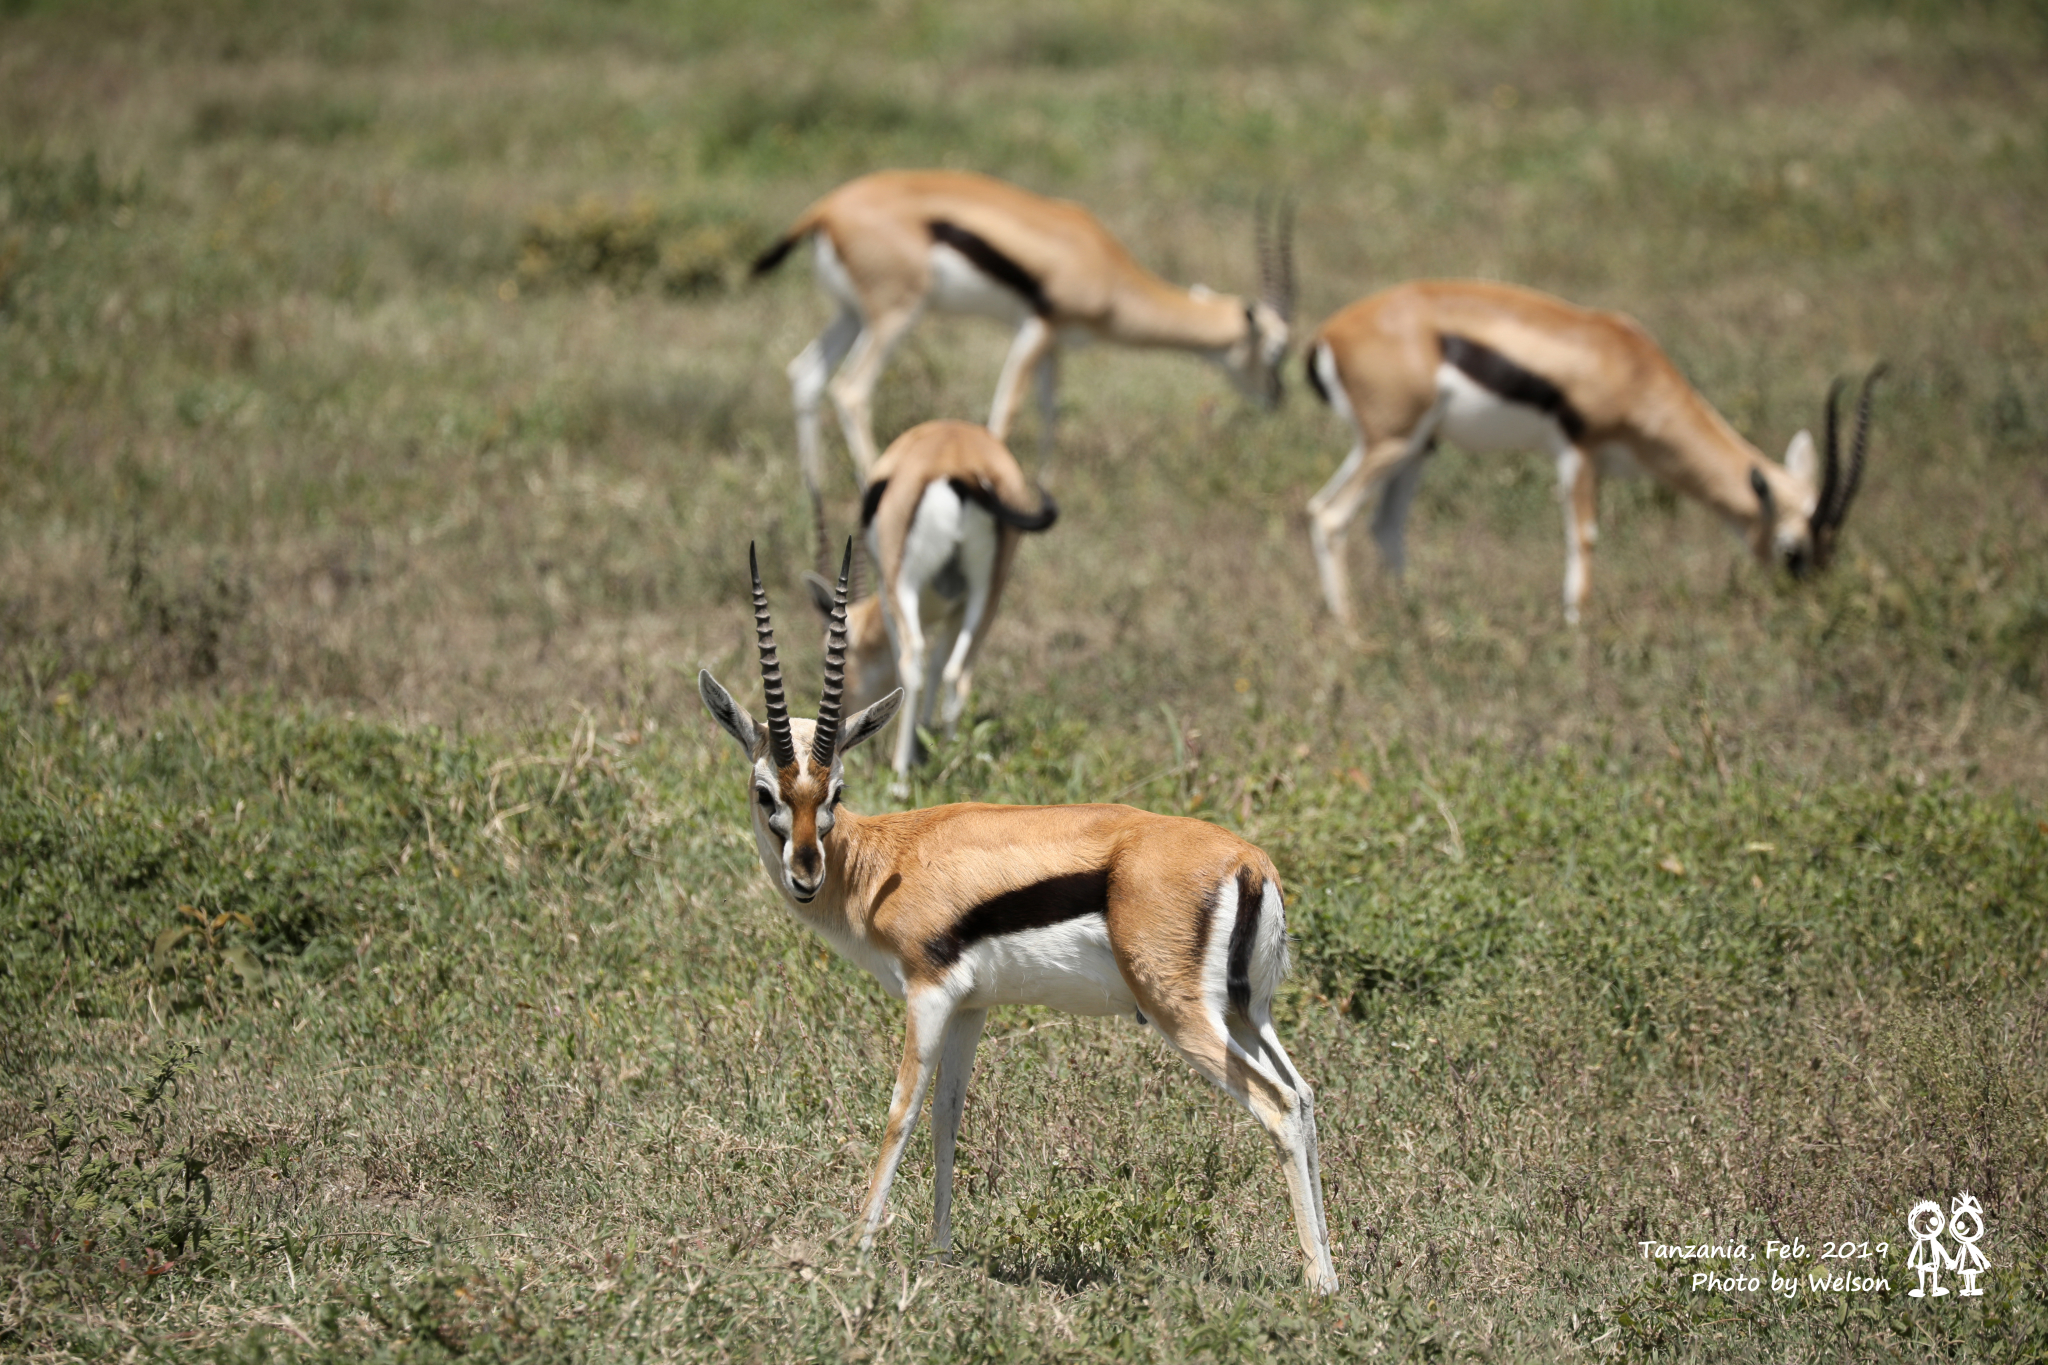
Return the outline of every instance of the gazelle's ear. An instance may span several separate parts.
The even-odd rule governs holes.
[[[885,727],[897,712],[903,697],[901,687],[864,709],[843,723],[836,752],[842,756]]]
[[[700,670],[699,687],[702,700],[716,721],[738,743],[750,761],[755,755],[758,732],[756,725],[747,710],[738,704],[715,678],[706,670]]]
[[[835,589],[823,576],[814,571],[805,571],[803,578],[814,606],[822,617],[829,619],[833,610]]]
[[[1784,462],[1788,471],[1801,481],[1817,489],[1819,476],[1817,448],[1814,439],[1809,431],[1803,429],[1797,433],[1788,446]]]

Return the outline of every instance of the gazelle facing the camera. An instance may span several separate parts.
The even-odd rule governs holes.
[[[933,1244],[948,1250],[955,1143],[976,1047],[991,1007],[1035,1003],[1079,1014],[1124,1015],[1156,1029],[1195,1069],[1250,1110],[1281,1153],[1309,1283],[1324,1294],[1337,1288],[1323,1208],[1312,1097],[1269,1020],[1271,1003],[1288,963],[1278,875],[1262,850],[1213,824],[1112,805],[1032,807],[962,804],[865,817],[841,805],[844,754],[885,726],[902,699],[897,692],[842,719],[848,548],[838,581],[817,721],[790,718],[757,563],[753,591],[767,718],[761,725],[706,671],[699,673],[703,702],[750,761],[748,808],[763,867],[789,910],[908,1005],[905,1041],[881,1146],[864,1202],[862,1246],[869,1247],[884,1217],[889,1190],[935,1074]]]
[[[1318,393],[1356,428],[1357,444],[1309,505],[1311,535],[1326,600],[1341,624],[1350,624],[1343,548],[1348,525],[1368,498],[1379,496],[1372,527],[1384,563],[1397,575],[1403,568],[1405,525],[1425,460],[1441,436],[1474,453],[1536,448],[1556,459],[1566,531],[1565,618],[1576,624],[1586,590],[1601,474],[1647,473],[1717,511],[1762,561],[1780,563],[1800,579],[1827,566],[1861,478],[1876,367],[1864,382],[1846,474],[1838,457],[1836,422],[1839,382],[1828,396],[1824,461],[1805,430],[1792,439],[1783,465],[1771,462],[1741,436],[1693,389],[1640,326],[1621,314],[1583,309],[1540,292],[1483,281],[1428,281],[1405,284],[1356,302],[1327,320],[1304,352],[1308,378]]]
[[[1006,440],[1027,380],[1034,381],[1040,416],[1041,473],[1052,446],[1060,346],[1087,339],[1192,352],[1220,364],[1237,388],[1271,407],[1279,400],[1293,294],[1291,248],[1284,210],[1273,233],[1258,231],[1263,293],[1258,301],[1168,284],[1145,270],[1093,215],[1075,203],[1040,196],[987,176],[949,171],[881,171],[848,182],[813,204],[752,266],[756,276],[772,271],[807,237],[813,239],[817,277],[839,307],[833,321],[788,366],[797,416],[799,458],[811,489],[820,488],[818,408],[828,392],[863,485],[876,458],[870,398],[891,352],[925,312],[983,315],[1017,326],[986,425],[998,440]]]
[[[869,562],[878,567],[878,593],[852,603],[848,616],[851,705],[865,707],[900,685],[906,693],[893,761],[899,792],[917,756],[919,726],[929,729],[934,709],[950,738],[970,696],[974,661],[996,611],[1022,533],[1049,529],[1059,510],[1049,495],[1033,490],[1007,448],[984,428],[963,422],[935,420],[911,429],[892,443],[875,464],[861,504]],[[831,616],[833,587],[813,573],[806,578],[821,614]]]

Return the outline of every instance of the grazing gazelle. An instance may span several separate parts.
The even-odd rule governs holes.
[[[701,698],[750,761],[748,805],[762,865],[791,912],[907,1004],[906,1038],[881,1144],[864,1203],[864,1249],[883,1220],[888,1193],[935,1072],[933,1244],[948,1250],[955,1143],[974,1053],[990,1007],[1036,1003],[1078,1014],[1123,1015],[1154,1027],[1195,1069],[1250,1110],[1281,1153],[1310,1284],[1324,1294],[1337,1288],[1324,1215],[1312,1095],[1271,1025],[1270,1005],[1288,964],[1282,897],[1273,864],[1259,848],[1213,824],[1112,805],[1031,807],[961,804],[867,817],[841,806],[843,755],[886,725],[902,699],[896,692],[841,721],[849,548],[838,581],[817,721],[789,717],[759,565],[750,561],[767,720],[761,725],[706,671],[700,673]]]
[[[1799,578],[1826,566],[1861,477],[1876,367],[1864,382],[1846,475],[1837,456],[1836,417],[1839,382],[1828,396],[1824,463],[1807,431],[1794,436],[1782,465],[1771,462],[1741,436],[1692,388],[1642,328],[1622,314],[1584,309],[1543,293],[1500,284],[1455,280],[1407,283],[1355,302],[1326,321],[1304,352],[1308,378],[1318,394],[1356,428],[1357,442],[1338,470],[1309,503],[1311,535],[1329,609],[1347,628],[1350,621],[1343,550],[1347,526],[1369,496],[1380,493],[1371,528],[1385,564],[1398,575],[1403,566],[1405,524],[1425,460],[1440,437],[1476,453],[1535,448],[1556,458],[1566,531],[1565,618],[1578,622],[1595,536],[1600,475],[1645,472],[1717,511],[1764,562],[1777,561]]]
[[[934,420],[915,427],[892,442],[874,466],[862,502],[863,533],[880,581],[876,595],[855,601],[848,612],[851,706],[862,709],[900,685],[906,693],[893,760],[899,791],[917,757],[917,728],[930,726],[934,705],[949,737],[969,699],[974,661],[997,607],[1022,533],[1046,530],[1059,511],[1050,496],[1033,490],[1007,448],[984,428],[963,422]],[[812,573],[806,578],[821,614],[831,617],[834,589],[820,576]]]
[[[1052,446],[1059,346],[1091,337],[1128,346],[1178,348],[1220,363],[1238,388],[1270,406],[1279,400],[1293,294],[1291,248],[1284,209],[1276,233],[1258,232],[1263,296],[1255,302],[1206,290],[1177,288],[1148,273],[1087,210],[1071,202],[1046,198],[987,176],[949,171],[881,171],[848,182],[815,203],[752,266],[756,276],[774,270],[806,236],[814,239],[817,276],[840,310],[825,330],[789,364],[802,466],[813,491],[820,487],[818,404],[829,393],[863,485],[877,456],[869,400],[892,350],[924,312],[984,315],[1019,326],[998,383],[987,426],[1006,441],[1027,378],[1034,380],[1040,415],[1040,470]]]

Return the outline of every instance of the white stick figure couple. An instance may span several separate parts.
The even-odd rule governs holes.
[[[1947,1296],[1951,1290],[1938,1284],[1941,1269],[1958,1272],[1964,1280],[1961,1296],[1982,1296],[1983,1290],[1977,1287],[1977,1278],[1988,1266],[1988,1260],[1977,1244],[1985,1232],[1983,1210],[1975,1197],[1966,1192],[1954,1198],[1946,1219],[1937,1201],[1923,1200],[1914,1206],[1908,1216],[1908,1229],[1916,1241],[1906,1264],[1917,1272],[1919,1284],[1907,1293],[1914,1298]],[[1940,1239],[1946,1231],[1959,1243],[1953,1253],[1944,1248]]]

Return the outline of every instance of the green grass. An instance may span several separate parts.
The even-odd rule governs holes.
[[[0,6],[0,891],[0,1144],[7,1203],[0,1350],[31,1357],[943,1359],[2032,1359],[2048,1348],[2048,1056],[2048,569],[2043,212],[2048,207],[2047,30],[2025,4],[1271,4],[455,6],[29,3]],[[1817,417],[1828,378],[1889,357],[1869,480],[1832,573],[1800,588],[1761,574],[1703,513],[1642,484],[1610,484],[1585,628],[1560,625],[1558,514],[1540,462],[1440,455],[1424,483],[1399,588],[1355,552],[1364,647],[1346,648],[1320,617],[1301,507],[1344,450],[1338,423],[1303,397],[1262,418],[1185,360],[1094,350],[1068,360],[1056,531],[1027,545],[979,673],[974,722],[921,773],[915,800],[1123,800],[1223,821],[1269,849],[1288,884],[1296,966],[1283,1028],[1317,1090],[1342,1296],[1305,1297],[1276,1164],[1252,1124],[1133,1026],[1015,1010],[993,1020],[964,1125],[956,1264],[928,1260],[929,1145],[913,1147],[878,1254],[857,1258],[846,1235],[881,1125],[901,1009],[774,906],[745,833],[737,761],[695,702],[698,666],[751,691],[742,547],[758,538],[801,699],[819,647],[797,578],[811,554],[781,368],[826,318],[803,269],[744,285],[745,257],[836,180],[884,163],[974,166],[1086,202],[1163,274],[1245,288],[1257,196],[1295,194],[1306,320],[1402,277],[1506,277],[1637,314],[1729,419],[1773,452]],[[1888,1239],[1892,1295],[1707,1296],[1639,1241]],[[877,395],[880,431],[986,410],[1004,338],[964,322],[914,333]],[[1904,1208],[1968,1188],[1989,1210],[1990,1293],[1974,1306],[1904,1299]],[[876,809],[885,783],[863,754],[851,799]],[[834,465],[834,524],[852,526],[852,479]]]

